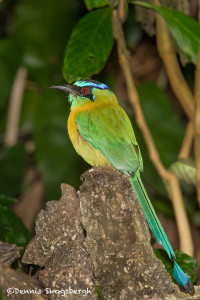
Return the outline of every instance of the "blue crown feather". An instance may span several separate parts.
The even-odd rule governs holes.
[[[106,85],[97,81],[85,79],[84,80],[80,80],[75,82],[74,85],[81,87],[87,86],[91,86],[95,87],[99,89],[108,89],[110,88]]]

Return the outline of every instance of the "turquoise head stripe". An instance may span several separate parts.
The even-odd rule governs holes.
[[[77,81],[73,84],[80,87],[89,86],[95,87],[99,89],[108,89],[110,88],[106,85],[102,83],[98,83],[87,81]]]

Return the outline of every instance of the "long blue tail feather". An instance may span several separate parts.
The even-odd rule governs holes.
[[[130,180],[134,189],[141,206],[144,213],[146,217],[148,223],[156,239],[159,243],[159,244],[163,246],[169,257],[173,263],[174,264],[173,273],[176,280],[181,289],[182,290],[192,295],[193,295],[195,291],[193,285],[189,279],[186,275],[182,270],[176,261],[176,257],[172,247],[171,246],[168,239],[166,234],[156,214],[154,209],[148,196],[141,180],[139,171],[137,171],[132,179],[131,177]]]

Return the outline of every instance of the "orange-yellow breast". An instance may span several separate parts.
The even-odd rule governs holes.
[[[90,102],[92,103],[87,104],[83,106],[74,108],[72,109],[68,119],[68,130],[69,136],[75,149],[79,155],[81,155],[86,162],[93,166],[97,166],[101,167],[110,165],[110,164],[106,158],[95,148],[86,140],[82,137],[78,131],[77,125],[76,122],[77,114],[80,113],[84,113],[84,111],[95,109],[99,108],[100,104],[98,102],[96,103]]]

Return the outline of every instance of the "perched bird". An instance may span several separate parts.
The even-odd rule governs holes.
[[[194,286],[177,263],[175,254],[169,242],[166,234],[156,214],[141,180],[140,173],[143,169],[143,162],[139,146],[136,140],[134,132],[130,121],[126,113],[119,105],[115,94],[110,90],[108,86],[97,81],[85,79],[77,81],[71,85],[57,85],[52,88],[60,89],[69,94],[69,101],[71,105],[71,112],[68,121],[68,132],[73,145],[78,154],[82,156],[86,162],[93,166],[102,167],[111,167],[121,171],[128,176],[134,189],[148,223],[157,241],[163,246],[167,253],[173,264],[173,272],[176,280],[181,289],[190,294],[194,294]]]

